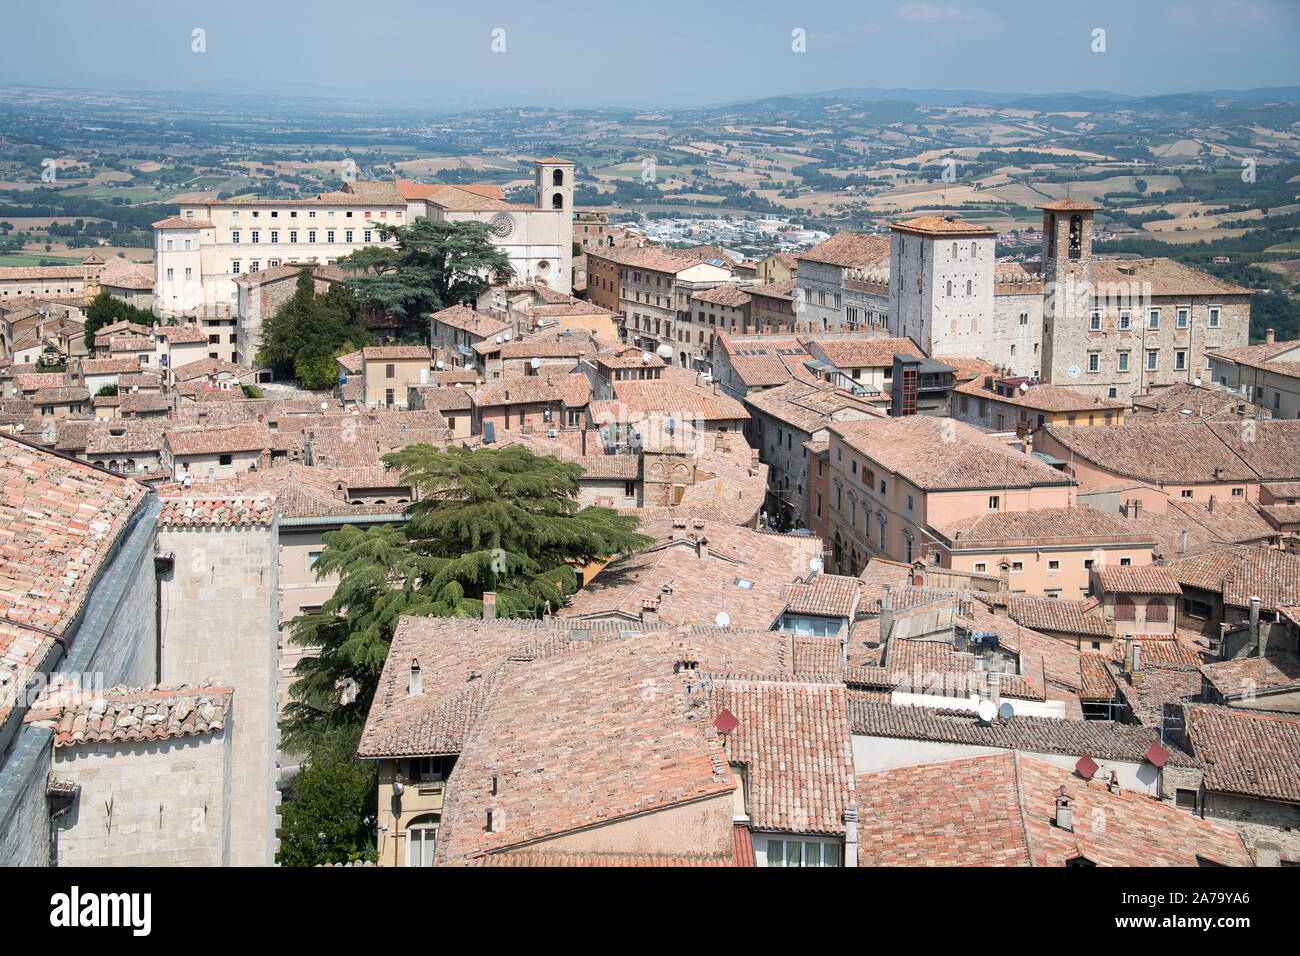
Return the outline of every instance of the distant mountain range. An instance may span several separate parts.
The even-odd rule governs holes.
[[[959,90],[888,88],[846,88],[807,94],[788,94],[762,98],[757,100],[719,104],[714,108],[746,108],[834,99],[865,102],[900,102],[932,107],[979,106],[1022,108],[1044,111],[1094,111],[1120,108],[1177,110],[1209,107],[1227,102],[1248,104],[1300,102],[1300,85],[1239,90],[1217,90],[1143,96],[1104,91],[1061,92],[1036,94]]]

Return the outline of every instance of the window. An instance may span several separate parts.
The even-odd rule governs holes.
[[[1048,560],[1048,572],[1060,572],[1060,560]]]
[[[1183,612],[1189,616],[1201,619],[1209,619],[1211,616],[1211,610],[1209,605],[1205,602],[1192,598],[1185,597],[1183,600]]]
[[[1195,811],[1197,806],[1197,791],[1193,789],[1181,788],[1176,788],[1176,804],[1177,808]]]
[[[1120,352],[1118,355],[1118,372],[1127,372],[1129,368],[1129,352]]]
[[[1175,370],[1185,370],[1187,366],[1186,359],[1188,354],[1183,350],[1175,350]]]
[[[395,390],[390,388],[385,390],[385,404],[390,407],[395,403]]]
[[[308,230],[308,243],[313,244],[316,242],[316,230]]]
[[[635,481],[625,481],[625,489],[624,491],[625,497],[635,497]]]
[[[777,840],[769,839],[767,843],[766,856],[766,865],[770,867],[840,867],[840,845],[833,843],[808,842],[793,840]]]
[[[367,229],[363,231],[364,242],[369,243],[372,241],[372,230]]]
[[[232,260],[231,267],[231,272],[235,274],[240,274],[241,270],[241,260]]]
[[[251,230],[251,242],[254,244],[258,244],[260,241],[260,230]]]
[[[1131,598],[1125,595],[1121,595],[1117,597],[1115,604],[1115,620],[1120,621],[1131,621],[1135,620],[1135,605]]]
[[[297,230],[290,230],[289,235],[289,242],[297,244],[298,240],[298,234]]]
[[[385,365],[385,377],[390,379],[395,378],[395,365],[390,363]]]
[[[1150,622],[1168,622],[1168,604],[1163,600],[1158,598],[1154,598],[1148,601],[1146,609],[1146,620]]]
[[[1000,496],[996,495],[991,495],[988,500],[988,508],[991,510],[998,510],[1000,503]]]
[[[976,562],[974,565],[975,572],[980,573],[986,572],[987,568],[987,562]]]
[[[1100,356],[1099,353],[1093,352],[1088,354],[1088,371],[1094,373],[1099,371]]]
[[[1119,566],[1132,566],[1132,557],[1121,557],[1119,560]]]
[[[1147,371],[1156,371],[1158,367],[1158,350],[1147,350]]]
[[[353,243],[353,230],[345,230],[345,242],[349,243]]]
[[[231,234],[232,244],[240,244],[240,230],[233,230]]]
[[[278,243],[278,230],[272,230],[270,233],[270,242],[274,244]]]
[[[906,500],[906,507],[908,511],[912,511],[914,508],[914,499],[912,495],[908,493]]]
[[[1209,315],[1208,328],[1218,328],[1220,324],[1220,309],[1216,307],[1209,309]]]
[[[1191,489],[1182,489],[1181,492],[1181,497],[1185,499],[1190,499],[1193,497],[1193,493]]]
[[[1148,329],[1153,330],[1157,330],[1159,327],[1159,318],[1160,314],[1158,309],[1154,309],[1149,312]]]
[[[1023,562],[1017,561],[1011,563],[1011,571],[1017,573],[1023,572]]]
[[[1243,497],[1244,493],[1244,488],[1233,488],[1231,493],[1233,498]]]
[[[307,566],[308,570],[314,569],[323,552],[321,551],[312,551],[308,553],[307,560]]]
[[[334,243],[335,239],[335,230],[327,230],[327,237],[326,241],[329,243]]]
[[[1129,330],[1131,327],[1131,313],[1125,310],[1126,311],[1121,311],[1119,321],[1119,330]]]
[[[1185,308],[1179,308],[1177,311],[1177,329],[1186,329],[1188,326],[1188,310]]]
[[[407,827],[407,854],[406,865],[412,867],[433,867],[437,836],[439,815],[427,814],[416,818]]]
[[[219,464],[223,466],[228,466],[232,464],[233,460],[233,456],[230,454],[221,454],[219,457]]]

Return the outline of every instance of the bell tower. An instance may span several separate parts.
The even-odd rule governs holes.
[[[553,157],[535,161],[535,207],[539,209],[562,211],[571,215],[573,210],[573,189],[574,163]]]
[[[1079,200],[1066,198],[1038,206],[1043,212],[1043,265],[1045,282],[1069,283],[1073,284],[1090,282],[1092,247],[1093,213],[1103,207]]]

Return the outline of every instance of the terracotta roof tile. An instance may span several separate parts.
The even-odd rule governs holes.
[[[55,747],[70,747],[82,744],[123,743],[201,735],[221,732],[229,721],[234,688],[208,681],[193,685],[187,683],[163,684],[143,688],[115,687],[97,696],[75,684],[52,682],[28,711],[24,722],[53,730]]]

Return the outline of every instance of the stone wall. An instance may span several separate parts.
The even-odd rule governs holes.
[[[80,784],[81,792],[67,814],[57,819],[56,849],[60,866],[215,866],[229,864],[230,848],[231,731],[229,727],[219,732],[191,737],[55,748],[52,769],[59,780]]]
[[[174,553],[174,566],[162,580],[162,680],[173,681],[213,678],[234,686],[232,755],[233,779],[230,865],[265,865],[273,862],[278,814],[277,772],[278,584],[278,522],[272,526],[159,528],[158,550]]]

